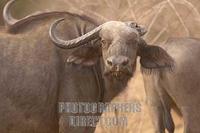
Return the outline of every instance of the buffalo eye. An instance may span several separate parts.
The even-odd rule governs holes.
[[[104,49],[108,48],[111,43],[112,42],[109,42],[105,40],[102,39],[101,41],[101,45],[103,49]]]
[[[103,45],[106,44],[106,40],[101,40],[101,44]]]

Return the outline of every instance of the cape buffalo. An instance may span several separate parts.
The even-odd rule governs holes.
[[[195,38],[170,38],[165,44],[161,45],[169,54],[174,60],[175,64],[174,68],[173,73],[168,73],[161,71],[151,71],[156,74],[147,75],[149,74],[143,74],[145,86],[147,94],[147,100],[150,107],[151,115],[154,119],[154,124],[156,127],[156,132],[163,133],[165,132],[164,125],[167,127],[170,133],[174,133],[174,125],[170,113],[170,109],[175,106],[181,114],[183,118],[184,124],[184,133],[199,133],[200,131],[199,125],[200,119],[199,111],[200,109],[200,100],[199,96],[200,92],[199,89],[200,85],[199,78],[200,80],[199,64],[198,60],[200,56],[200,40]]]
[[[145,78],[146,73],[152,75],[151,73],[157,73],[172,72],[174,67],[174,61],[172,57],[162,48],[157,46],[153,46],[147,45],[145,41],[140,37],[145,33],[144,30],[133,23],[129,22],[111,21],[105,23],[97,27],[93,30],[84,35],[72,40],[64,40],[57,36],[55,32],[57,25],[65,19],[59,19],[53,23],[50,29],[49,33],[52,40],[57,46],[63,49],[69,49],[73,48],[87,45],[87,42],[96,39],[101,41],[101,45],[100,54],[103,56],[95,56],[102,59],[101,68],[104,75],[103,76],[105,83],[105,89],[108,90],[113,88],[117,91],[126,86],[128,80],[133,74],[135,70],[136,66],[136,59],[139,55],[140,59],[141,57],[140,61],[142,68],[143,73]],[[159,116],[154,118],[158,119],[162,118],[162,122],[158,120],[155,121],[159,123],[156,125],[162,125],[163,129],[167,128],[169,132],[173,130],[173,121],[171,117],[170,111],[170,106],[164,110],[158,110],[160,111],[155,113]],[[146,88],[147,89],[148,101],[152,102],[155,95],[148,94],[148,92],[152,93],[154,91],[151,89],[148,90],[148,84]],[[105,97],[106,100],[113,97],[114,93],[110,94],[106,91],[107,97]],[[144,81],[147,82],[154,83],[155,78],[150,81]],[[160,105],[155,106],[159,108],[165,103],[160,103]],[[158,113],[162,113],[162,111],[165,111],[165,113],[161,115],[157,114]],[[94,44],[97,48],[99,44]],[[155,128],[160,131],[160,127]],[[160,102],[157,99],[156,102]]]
[[[53,21],[59,18],[65,18],[65,21],[58,27],[59,32],[58,35],[68,40],[78,37],[99,26],[97,20],[80,13],[79,15],[67,12],[53,12],[37,13],[18,20],[14,19],[10,13],[10,8],[14,1],[12,0],[6,4],[3,14],[5,23],[7,27],[7,31],[1,30],[0,35],[0,102],[0,124],[0,132],[3,133],[13,132],[20,133],[47,133],[68,132],[72,133],[85,132],[89,133],[94,131],[94,128],[88,127],[69,127],[67,116],[71,114],[59,114],[58,109],[58,103],[63,102],[100,102],[109,101],[123,89],[131,75],[133,71],[128,64],[134,63],[130,61],[126,64],[127,60],[120,65],[127,66],[125,74],[117,72],[107,80],[104,82],[110,87],[104,87],[103,74],[100,67],[102,63],[100,61],[101,55],[101,47],[99,39],[91,41],[84,42],[86,45],[79,48],[75,48],[71,50],[65,50],[55,47],[50,38],[48,33],[50,25]],[[129,31],[138,39],[143,33],[142,29],[134,23],[126,22],[128,23],[119,22],[119,24],[125,28],[125,32]],[[123,74],[127,78],[118,78]],[[137,45],[130,45],[130,47],[134,47]],[[108,70],[106,75],[110,75]],[[134,56],[135,52],[131,55]]]
[[[89,47],[84,47],[66,51],[56,48],[49,38],[48,32],[51,23],[55,20],[61,17],[66,17],[65,23],[59,29],[59,31],[63,31],[62,35],[67,37],[64,39],[72,39],[91,30],[97,26],[96,21],[84,15],[79,15],[66,12],[51,12],[39,13],[28,16],[20,20],[17,20],[11,17],[10,8],[14,1],[10,1],[4,8],[4,18],[8,31],[1,30],[0,35],[0,102],[0,132],[3,133],[13,132],[18,133],[52,133],[65,132],[92,132],[95,128],[68,128],[67,120],[65,120],[64,116],[59,116],[57,107],[59,102],[71,101],[76,102],[76,101],[87,102],[98,102],[103,100],[103,89],[99,74],[98,66],[90,64],[91,57],[89,57],[89,51],[97,54],[93,55],[93,57],[98,56],[97,48]],[[67,59],[75,56],[79,58],[87,57],[84,63],[80,63],[77,65],[78,62],[71,64],[67,63]]]
[[[0,109],[1,119],[0,132],[37,133],[74,132],[93,132],[94,128],[78,128],[68,127],[67,116],[70,114],[58,114],[56,105],[60,102],[90,102],[109,101],[123,89],[135,71],[137,57],[139,57],[143,72],[147,91],[156,89],[151,87],[158,80],[162,82],[162,87],[171,86],[165,89],[166,93],[162,91],[158,91],[160,96],[150,95],[149,100],[154,105],[154,96],[156,100],[154,110],[159,123],[161,118],[169,118],[168,122],[172,122],[166,100],[167,99],[171,100],[171,96],[177,105],[182,105],[181,96],[185,95],[187,99],[191,93],[186,94],[186,92],[181,90],[176,90],[180,79],[184,83],[189,84],[186,79],[182,80],[182,76],[175,73],[180,71],[176,64],[181,60],[176,51],[173,54],[173,47],[171,44],[176,44],[176,40],[167,45],[172,47],[163,48],[156,46],[147,45],[141,37],[146,32],[143,28],[132,22],[111,21],[98,25],[94,20],[84,15],[82,16],[65,12],[49,12],[31,15],[19,20],[13,19],[8,10],[13,3],[13,0],[4,7],[4,18],[10,32],[16,33],[15,34],[1,33],[0,42],[0,86],[1,96]],[[189,108],[187,103],[183,111],[183,116],[186,123],[187,130],[195,130],[190,127],[197,125],[191,125],[190,120],[196,116],[188,118],[189,111],[193,108]],[[184,46],[178,45],[174,50],[183,49],[180,53],[184,56]],[[66,18],[57,20],[53,23],[50,29],[50,39],[48,35],[49,26],[54,20],[60,18]],[[164,125],[170,132],[171,123],[168,125],[167,121]],[[163,114],[161,108],[165,108],[166,117],[162,117]],[[163,76],[155,78],[148,78],[155,75]],[[173,67],[175,72],[173,73],[168,73]],[[165,94],[170,97],[163,98],[161,94]],[[173,77],[173,82],[168,78]],[[57,46],[61,48],[56,48],[53,43]],[[184,73],[181,68],[181,74]],[[198,82],[192,82],[197,85]],[[63,20],[64,22],[58,26]],[[179,87],[179,89],[187,89]],[[166,50],[171,54],[169,55]]]
[[[174,125],[170,111],[171,107],[173,106],[177,106],[183,116],[185,126],[185,133],[196,133],[200,132],[198,125],[200,121],[199,108],[200,100],[198,97],[199,93],[198,88],[200,85],[199,81],[200,75],[198,67],[199,65],[197,61],[200,56],[200,41],[197,39],[188,38],[170,39],[164,44],[159,46],[147,45],[145,41],[141,37],[144,33],[141,27],[137,29],[137,26],[130,22],[110,21],[103,24],[97,27],[91,31],[75,39],[69,40],[64,40],[57,36],[55,32],[57,25],[65,19],[60,19],[53,23],[50,29],[50,36],[53,42],[59,47],[63,49],[68,49],[88,45],[87,42],[96,39],[101,41],[100,56],[96,56],[96,58],[101,58],[102,62],[102,67],[103,77],[105,82],[106,90],[113,88],[117,91],[126,86],[128,80],[134,73],[136,65],[136,58],[140,56],[141,69],[143,74],[149,107],[152,116],[156,127],[156,133],[164,133],[166,128],[170,133],[174,133]],[[98,43],[94,44],[98,48]]]

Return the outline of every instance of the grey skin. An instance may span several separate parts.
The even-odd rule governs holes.
[[[160,122],[165,114],[163,112],[163,108],[168,108],[168,114],[171,107],[175,105],[179,110],[182,115],[184,122],[184,133],[199,133],[200,131],[199,122],[200,124],[200,117],[199,113],[200,107],[200,100],[199,96],[200,92],[199,88],[200,86],[200,81],[199,83],[200,75],[199,67],[200,65],[199,61],[200,55],[200,40],[193,38],[174,38],[168,40],[164,45],[160,45],[169,53],[175,62],[175,65],[173,73],[159,72],[156,74],[149,75],[147,74],[143,74],[144,78],[145,87],[147,92],[147,95],[152,114],[154,117],[155,124],[157,128],[157,133],[164,133],[165,131]],[[173,133],[173,128],[171,128],[171,133]],[[155,120],[156,117],[156,122]]]
[[[0,132],[5,133],[13,132],[16,133],[54,133],[58,132],[63,133],[93,132],[95,128],[86,127],[80,128],[69,127],[67,117],[71,114],[59,114],[57,111],[59,102],[108,102],[123,90],[135,70],[137,57],[141,57],[141,62],[142,66],[148,69],[156,69],[171,68],[173,61],[171,57],[161,48],[157,46],[150,46],[145,43],[141,36],[145,34],[145,30],[141,27],[132,22],[111,21],[100,25],[88,16],[74,14],[66,12],[49,12],[36,14],[28,16],[20,20],[13,19],[9,11],[10,7],[14,1],[10,1],[4,8],[4,18],[8,31],[1,31],[0,36],[0,101]],[[55,22],[50,29],[50,38],[48,34],[50,24],[58,18],[65,18],[64,22],[58,26],[58,24],[61,20]],[[101,94],[104,89],[104,95]],[[104,83],[98,81],[103,81]]]

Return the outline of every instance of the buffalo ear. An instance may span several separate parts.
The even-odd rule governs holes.
[[[160,69],[160,70],[165,69],[167,69],[172,70],[174,66],[174,61],[170,55],[162,48],[158,46],[148,45],[142,45],[144,46],[140,47],[139,53],[140,59],[140,61],[142,68],[151,70]]]
[[[101,53],[99,47],[81,47],[73,51],[67,59],[67,63],[71,63],[79,65],[88,66],[92,66],[96,64],[101,55]]]

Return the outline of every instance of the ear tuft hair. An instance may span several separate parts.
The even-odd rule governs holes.
[[[159,72],[164,72],[165,73],[166,72],[173,73],[175,68],[175,65],[174,65],[167,67],[163,68],[159,68],[155,69],[156,68],[152,69],[154,68],[150,69],[151,68],[145,68],[141,66],[141,70],[142,74],[150,75],[154,74],[155,75],[161,73]]]
[[[173,72],[173,71],[175,68],[175,63],[172,57],[162,48],[158,46],[146,45],[142,45],[144,46],[140,48],[140,55],[138,55],[142,58],[140,59],[141,67],[141,71],[146,74],[147,74],[157,73],[161,71],[164,72]]]

